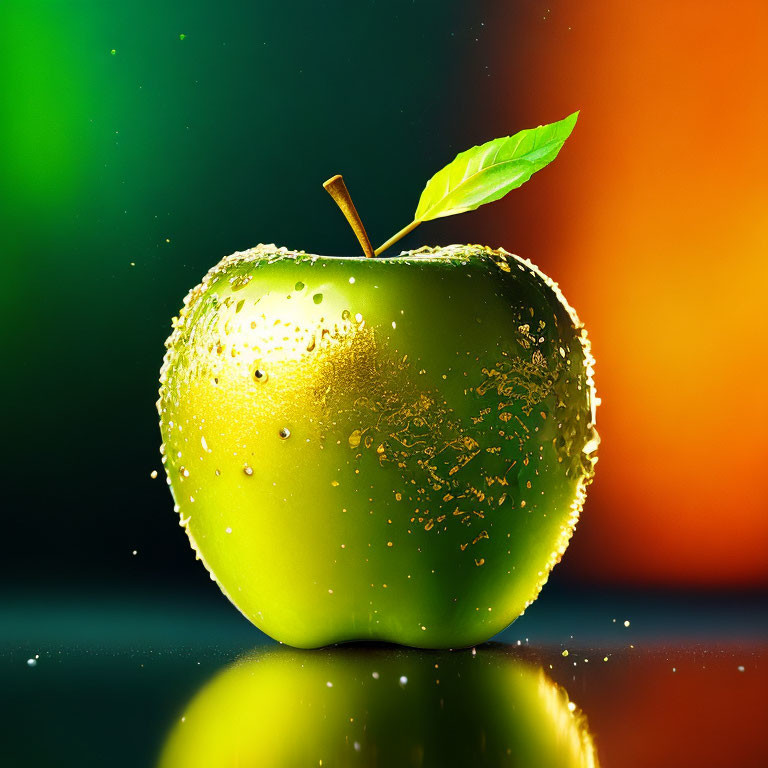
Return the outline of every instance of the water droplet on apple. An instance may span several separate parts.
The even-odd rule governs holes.
[[[320,304],[323,300],[323,294],[321,293],[317,293],[313,295],[313,302],[316,304]]]
[[[346,309],[342,311],[341,316],[343,320],[347,321],[351,318],[351,314],[348,309],[347,311]]]
[[[299,281],[298,283],[297,281],[294,287],[295,291],[300,291],[304,289],[305,288],[305,284],[303,282]]]
[[[252,280],[253,276],[251,275],[237,275],[230,280],[231,287],[232,291],[237,291],[245,287]]]
[[[183,466],[179,467],[179,472],[182,477],[189,477],[189,471]]]
[[[279,435],[281,439],[286,439],[290,437],[290,430],[284,427],[279,430]]]
[[[262,383],[266,382],[268,378],[268,374],[262,368],[256,368],[253,374],[254,379],[259,382]]]
[[[247,476],[249,477],[253,476],[253,468],[248,465],[246,465],[243,469],[243,473]],[[219,472],[217,469],[216,473],[219,474]]]

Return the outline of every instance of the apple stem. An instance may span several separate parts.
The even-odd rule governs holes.
[[[374,258],[374,252],[369,238],[343,179],[341,175],[337,174],[326,181],[323,186],[337,204],[351,227],[366,257]]]
[[[408,234],[420,224],[421,220],[415,220],[394,235],[388,240],[375,250],[374,255],[378,256],[392,245]]]

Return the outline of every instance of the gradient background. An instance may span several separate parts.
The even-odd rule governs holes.
[[[355,254],[357,242],[320,184],[335,172],[343,173],[374,242],[379,243],[409,222],[425,180],[467,147],[582,110],[577,127],[555,164],[501,201],[473,213],[422,225],[401,246],[470,242],[501,246],[530,259],[558,282],[588,327],[597,361],[601,447],[596,479],[570,548],[538,602],[501,639],[550,649],[556,676],[587,711],[605,766],[766,766],[766,596],[768,592],[768,333],[768,4],[763,0],[544,0],[132,0],[0,0],[0,521],[0,676],[8,693],[0,703],[2,765],[149,765],[177,709],[216,669],[262,637],[226,603],[192,554],[162,478],[155,404],[164,340],[185,293],[220,257],[263,241],[325,254]],[[612,663],[572,665],[559,654],[564,643],[607,649]],[[709,651],[720,643],[736,643],[724,656]],[[40,653],[40,667],[30,670],[25,660]]]
[[[424,182],[461,149],[582,110],[578,126],[557,162],[507,198],[472,214],[425,224],[402,243],[404,248],[464,241],[499,245],[531,259],[559,283],[590,331],[597,363],[601,449],[597,475],[578,531],[553,581],[560,586],[756,590],[768,586],[767,396],[766,287],[768,276],[768,8],[764,1],[616,3],[611,0],[311,2],[4,0],[0,6],[0,290],[3,502],[2,584],[16,592],[78,587],[133,592],[170,588],[216,591],[188,548],[163,479],[150,480],[150,470],[160,469],[155,401],[164,339],[185,292],[222,256],[263,241],[329,254],[356,253],[354,237],[320,184],[334,172],[343,172],[373,240],[380,242],[409,221]]]

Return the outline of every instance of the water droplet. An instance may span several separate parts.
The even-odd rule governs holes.
[[[152,479],[156,479],[158,475],[158,474],[157,470],[152,470],[150,474],[150,478]]]
[[[225,530],[227,534],[231,534],[232,533],[232,529],[231,527],[227,527]]]
[[[304,289],[305,288],[305,284],[303,282],[299,281],[297,281],[294,287],[295,291],[300,291]]]
[[[254,379],[262,383],[266,382],[268,378],[268,374],[263,369],[257,368],[253,374]]]
[[[377,680],[380,678],[380,674],[378,672],[374,671],[372,674],[372,678]]]
[[[576,708],[576,706],[574,702],[568,702],[568,705],[567,705],[570,712],[574,712]]]
[[[248,465],[246,465],[243,469],[243,473],[247,476],[249,477],[253,476],[253,468]],[[217,469],[217,474],[220,474],[219,473]]]
[[[253,278],[253,275],[237,275],[230,280],[230,283],[232,291],[236,291],[240,290],[250,283]]]
[[[362,322],[363,318],[362,314],[361,313],[357,313],[355,316],[355,320],[359,323]]]
[[[279,435],[281,439],[286,439],[290,437],[290,430],[284,427],[279,430]]]
[[[26,663],[30,667],[35,667],[37,664],[37,659],[35,658],[29,658]]]
[[[400,675],[399,681],[401,685],[404,685],[408,683],[408,679],[407,676],[403,675],[401,677]]]
[[[341,316],[343,320],[349,320],[351,316],[351,314],[348,309],[347,311],[346,309],[342,311]]]
[[[317,293],[313,295],[313,301],[316,305],[321,303],[323,300],[323,296],[321,293]]]
[[[179,473],[184,477],[189,477],[189,471],[183,466],[182,465],[179,469]]]
[[[355,282],[355,278],[354,277],[350,277],[349,279],[349,283],[352,284],[356,283]]]
[[[349,436],[348,440],[350,447],[354,448],[358,447],[361,441],[361,431],[356,429]]]

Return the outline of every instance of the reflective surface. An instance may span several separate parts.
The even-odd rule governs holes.
[[[279,766],[591,766],[765,766],[768,756],[766,685],[768,681],[765,599],[752,597],[708,598],[550,595],[492,643],[459,652],[416,651],[381,645],[354,645],[302,652],[271,643],[221,600],[187,602],[176,595],[137,600],[91,596],[42,601],[31,598],[0,602],[0,766],[104,766],[167,768]]]
[[[523,661],[506,646],[485,646],[474,652],[431,652],[364,647],[335,648],[311,652],[272,648],[249,654],[213,678],[184,709],[163,748],[159,768],[190,768],[214,766],[352,765],[356,766],[485,765],[514,766],[537,765],[588,768],[596,764],[594,746],[584,718],[562,688],[554,684],[539,665]]]

